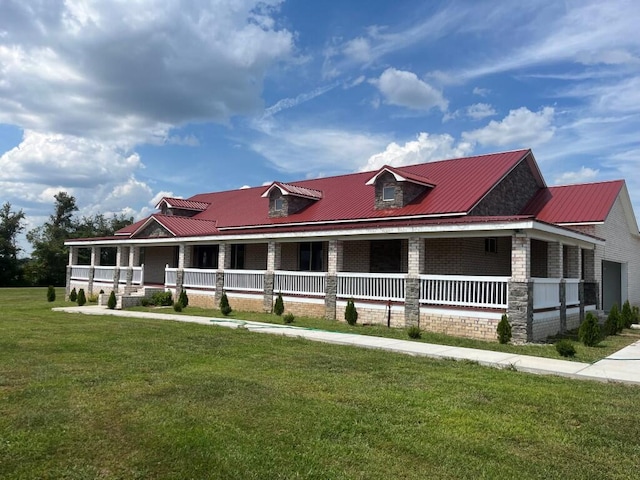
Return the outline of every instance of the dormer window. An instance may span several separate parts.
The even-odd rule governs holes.
[[[383,201],[394,201],[395,199],[396,186],[385,186],[383,189]]]
[[[274,201],[274,210],[277,211],[282,211],[284,208],[284,202],[283,198],[279,197],[281,198],[275,198]]]
[[[296,213],[308,207],[315,202],[322,198],[322,192],[317,190],[301,187],[296,185],[274,182],[261,196],[269,199],[269,217],[274,218],[285,217]]]

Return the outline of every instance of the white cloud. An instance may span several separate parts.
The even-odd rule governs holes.
[[[451,136],[447,134],[441,135],[431,135],[422,131],[418,135],[416,140],[406,142],[403,146],[393,142],[389,143],[384,151],[370,156],[366,164],[361,170],[374,170],[378,169],[384,165],[400,166],[426,162],[430,161],[461,157],[469,155],[473,149],[472,145],[466,142],[461,142],[455,143],[455,139]]]
[[[593,169],[588,167],[582,166],[579,170],[575,171],[565,172],[555,177],[554,184],[559,185],[572,184],[589,182],[594,180],[598,177],[599,169]]]
[[[509,145],[521,147],[528,147],[541,144],[551,139],[556,129],[552,124],[554,119],[554,107],[545,107],[537,112],[532,112],[524,106],[515,110],[511,110],[507,116],[501,121],[492,120],[486,127],[461,134],[463,139],[470,142],[476,142],[484,146],[505,146]]]
[[[393,68],[387,68],[377,80],[372,80],[372,82],[380,91],[388,104],[396,105],[418,110],[428,110],[437,106],[443,112],[447,111],[448,103],[443,96],[442,93],[427,83],[421,80],[412,72],[397,70]]]
[[[371,46],[368,40],[362,37],[358,37],[354,39],[347,42],[344,46],[343,51],[346,56],[350,58],[359,62],[365,63],[369,62],[372,58]]]
[[[268,7],[277,6],[281,1],[234,0],[192,4],[171,0],[160,3],[149,1],[88,3],[70,0],[35,6],[25,2],[9,1],[3,7],[0,30],[5,32],[0,41],[0,122],[38,131],[61,133],[100,139],[121,137],[133,144],[166,137],[170,128],[192,121],[227,121],[231,116],[259,111],[261,107],[262,80],[268,68],[277,62],[291,58],[294,38],[289,31],[275,28]]]
[[[467,116],[468,116],[475,120],[479,120],[491,116],[496,115],[496,111],[491,105],[484,103],[478,103],[467,107],[466,112]]]
[[[474,95],[485,97],[490,93],[490,89],[477,87],[474,87],[473,92]]]

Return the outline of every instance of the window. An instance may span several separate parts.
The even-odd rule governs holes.
[[[490,238],[485,238],[485,253],[489,253],[496,254],[497,252],[497,238],[493,237],[488,237]]]
[[[323,242],[305,242],[299,244],[299,271],[323,271]]]
[[[395,193],[396,189],[395,186],[387,186],[383,187],[383,201],[391,201],[395,200]]]
[[[231,244],[231,269],[243,269],[245,262],[244,263],[245,257],[245,244]]]
[[[218,245],[209,245],[205,246],[194,246],[194,265],[198,268],[205,268],[212,269],[218,267]]]
[[[284,209],[284,202],[282,198],[276,198],[274,201],[274,210],[279,211],[285,210]]]

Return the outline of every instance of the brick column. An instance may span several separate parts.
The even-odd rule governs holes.
[[[585,282],[581,280],[579,284],[579,288],[578,292],[579,296],[579,318],[581,324],[584,321],[585,317],[585,293],[584,288]]]
[[[117,294],[119,291],[120,269],[123,256],[123,248],[120,244],[116,248],[116,257],[114,273],[113,282],[113,289]]]
[[[176,278],[176,296],[180,294],[183,289],[184,281],[184,269],[190,267],[191,263],[192,247],[183,243],[179,244],[178,259],[178,268]]]
[[[342,240],[330,240],[328,243],[328,262],[326,278],[325,305],[325,319],[334,320],[337,318],[337,284],[338,282],[337,273],[343,270],[343,250],[344,246]]]
[[[267,259],[267,267],[264,276],[264,286],[263,309],[266,312],[271,312],[273,307],[274,292],[275,270],[280,269],[281,259],[281,246],[280,242],[270,241],[268,242]]]
[[[91,260],[89,272],[89,279],[88,284],[87,295],[93,295],[93,287],[95,272],[95,266],[100,266],[100,256],[101,248],[96,246],[91,246]]]
[[[420,274],[424,271],[425,249],[425,242],[423,238],[415,237],[408,238],[408,273],[405,282],[405,326],[420,325]]]
[[[219,244],[218,263],[218,268],[216,272],[216,279],[215,302],[216,306],[218,306],[224,290],[224,270],[230,268],[231,261],[231,257],[230,252],[231,248],[229,244],[225,243]]]
[[[532,340],[533,307],[533,284],[530,279],[531,268],[530,267],[530,261],[531,249],[530,240],[525,234],[513,234],[512,239],[511,267],[512,272],[509,284],[508,316],[512,327],[512,338],[515,343],[522,343]]]
[[[581,249],[576,246],[569,246],[565,246],[566,256],[566,265],[564,266],[564,270],[566,273],[566,278],[580,278],[581,268]]]
[[[566,291],[566,281],[563,277],[559,283],[560,316],[560,333],[564,333],[566,330],[567,314]]]
[[[559,242],[547,242],[547,276],[550,278],[563,278],[563,245]]]

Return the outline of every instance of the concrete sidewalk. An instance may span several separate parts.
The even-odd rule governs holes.
[[[206,325],[214,325],[232,328],[245,328],[251,331],[301,338],[320,342],[377,349],[418,356],[422,356],[440,359],[468,360],[477,362],[482,365],[498,368],[513,368],[518,371],[539,374],[556,375],[579,379],[585,379],[609,382],[620,382],[640,385],[640,340],[608,357],[593,364],[468,348],[424,343],[415,341],[327,331],[287,325],[281,325],[224,318],[217,318],[159,313],[113,310],[101,306],[55,307],[54,311],[92,315],[106,315],[176,321]]]

